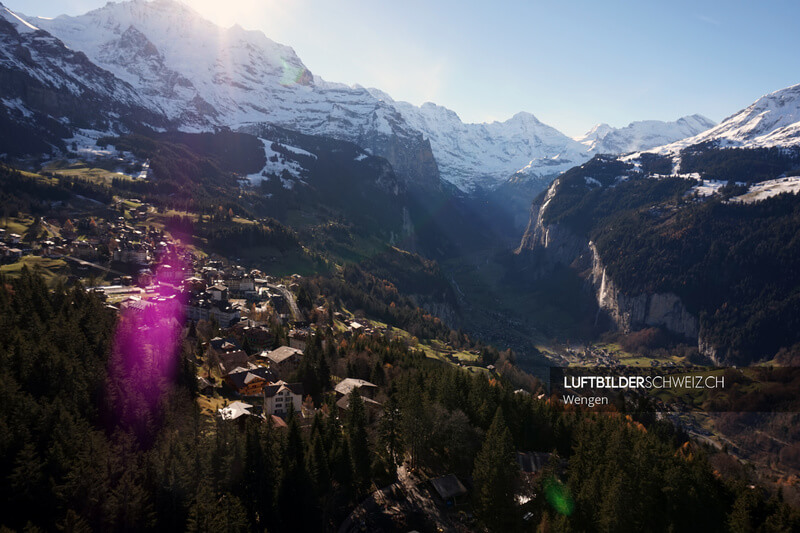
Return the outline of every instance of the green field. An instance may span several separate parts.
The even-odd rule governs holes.
[[[57,161],[42,168],[42,172],[48,172],[58,176],[85,180],[100,185],[111,186],[113,178],[128,180],[134,180],[130,175],[101,168],[91,167],[87,164],[82,162],[71,163],[62,161]]]
[[[36,256],[24,256],[18,261],[11,264],[0,266],[0,272],[5,275],[12,277],[19,276],[24,266],[26,266],[32,271],[41,273],[49,285],[53,284],[57,279],[66,275],[69,271],[68,267],[65,261],[61,259],[55,259]]]

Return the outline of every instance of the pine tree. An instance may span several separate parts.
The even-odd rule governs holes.
[[[325,451],[321,435],[318,432],[314,437],[307,459],[308,471],[315,489],[315,493],[319,496],[324,494],[329,489],[331,480],[331,475],[328,463],[328,458]]]
[[[514,502],[514,491],[519,468],[514,459],[514,449],[511,435],[506,425],[501,408],[498,408],[486,436],[482,447],[476,458],[473,474],[474,484],[473,502],[477,514],[490,529],[501,531],[506,530],[513,524],[515,507]]]
[[[380,420],[379,429],[379,437],[381,445],[385,448],[388,453],[391,464],[395,467],[402,452],[401,428],[402,416],[398,403],[394,395],[390,395],[384,406],[383,415]]]
[[[349,397],[347,428],[351,460],[353,467],[353,479],[357,493],[365,490],[369,483],[370,477],[370,456],[366,426],[366,416],[364,403],[358,392],[358,388],[352,390]]]

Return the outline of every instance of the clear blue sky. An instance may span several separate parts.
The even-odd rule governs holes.
[[[473,2],[442,0],[406,0],[399,2],[367,0],[183,0],[209,18],[226,27],[236,22],[248,29],[262,29],[271,39],[292,46],[311,71],[331,81],[378,87],[397,99],[419,104],[429,100],[455,110],[463,120],[471,122],[503,120],[523,110],[570,135],[583,133],[598,121],[621,127],[634,120],[650,119],[673,120],[686,114],[701,113],[717,122],[764,94],[800,82],[800,1],[627,1],[515,1]],[[79,14],[103,5],[105,0],[0,0],[9,8],[31,15]]]

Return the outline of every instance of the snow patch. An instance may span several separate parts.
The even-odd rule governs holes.
[[[291,189],[294,187],[294,181],[287,179],[287,175],[304,183],[303,179],[306,169],[297,162],[286,158],[284,154],[273,149],[273,144],[278,148],[284,148],[293,153],[303,152],[314,157],[315,155],[298,148],[293,150],[285,145],[263,138],[259,138],[263,146],[266,159],[266,165],[257,173],[246,176],[251,185],[256,186],[266,179],[275,176],[279,177],[284,188]]]
[[[752,203],[785,193],[797,194],[800,190],[800,177],[794,176],[790,177],[784,177],[765,181],[754,184],[750,187],[747,193],[733,198],[729,201],[740,203]]]
[[[712,196],[719,193],[720,189],[727,184],[727,181],[719,180],[700,180],[699,184],[693,187],[688,191],[688,195],[695,193],[699,196],[704,197]]]

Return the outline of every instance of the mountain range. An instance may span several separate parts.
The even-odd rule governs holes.
[[[430,103],[419,106],[397,101],[381,91],[329,82],[311,73],[291,48],[272,41],[260,32],[246,30],[237,25],[226,30],[203,18],[184,4],[171,0],[131,0],[107,5],[77,17],[61,16],[51,19],[31,17],[0,7],[4,24],[3,69],[38,78],[39,83],[76,95],[97,93],[106,100],[93,108],[111,117],[143,117],[137,123],[154,128],[176,128],[186,131],[210,131],[220,127],[237,129],[265,122],[307,134],[328,136],[356,143],[376,155],[386,157],[403,178],[435,186],[439,177],[465,191],[496,188],[516,173],[531,178],[550,178],[600,152],[622,153],[650,148],[700,133],[714,124],[698,114],[672,122],[646,121],[607,131],[601,140],[577,142],[524,111],[503,122],[465,124],[452,110]],[[40,112],[74,126],[82,126],[32,98],[7,99],[6,107],[24,115]],[[64,67],[79,56],[87,68],[83,71]],[[49,40],[48,51],[41,48]]]
[[[800,314],[800,242],[796,237],[800,214],[795,196],[800,189],[800,85],[795,85],[764,96],[702,134],[652,149],[619,156],[601,155],[562,174],[536,199],[518,253],[546,265],[570,266],[582,275],[591,288],[599,311],[608,317],[613,328],[626,332],[656,326],[697,344],[701,354],[719,363],[742,363],[773,357],[778,350],[800,342],[795,321]]]

